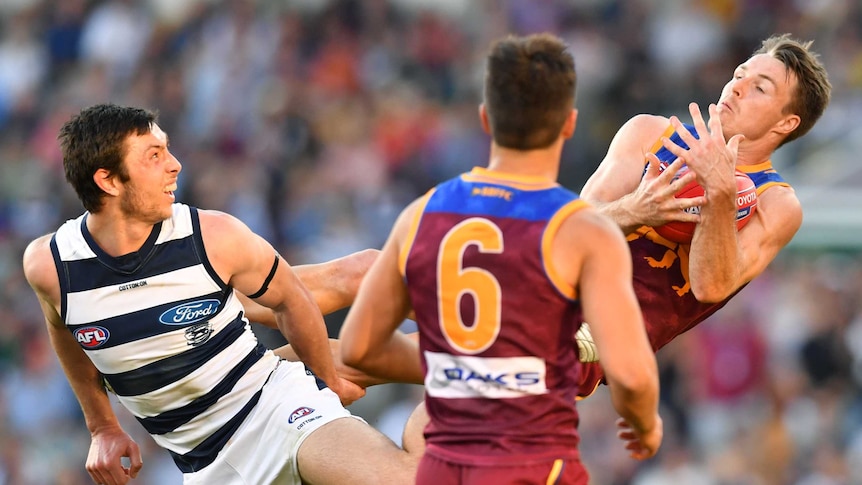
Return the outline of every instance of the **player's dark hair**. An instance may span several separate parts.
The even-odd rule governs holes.
[[[566,120],[574,106],[576,79],[575,65],[573,57],[562,40],[552,34],[536,34],[522,37],[509,36],[494,43],[487,58],[484,92],[484,101],[492,136],[496,143],[503,147],[521,150],[544,148],[550,145],[557,139]]]
[[[104,193],[93,180],[93,176],[98,169],[105,169],[116,175],[124,182],[129,180],[128,172],[123,163],[127,148],[125,142],[129,135],[143,135],[151,131],[152,126],[156,121],[157,115],[153,112],[138,108],[118,106],[113,104],[98,104],[85,109],[65,123],[60,130],[58,137],[62,151],[65,176],[67,180],[73,187],[86,210],[95,213],[101,210]]]
[[[785,108],[784,112],[800,115],[800,125],[782,141],[781,146],[802,136],[808,132],[822,115],[831,98],[831,85],[826,71],[819,59],[818,54],[810,50],[813,41],[802,42],[792,38],[789,34],[773,35],[763,41],[761,47],[752,55],[767,54],[781,61],[789,72],[794,74],[797,80],[797,88],[790,102]]]

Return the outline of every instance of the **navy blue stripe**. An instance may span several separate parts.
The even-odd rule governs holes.
[[[188,453],[182,455],[169,451],[175,463],[182,473],[191,473],[202,469],[211,464],[242,423],[258,402],[262,393],[262,389],[255,393],[247,404],[221,428]]]
[[[655,153],[658,159],[669,164],[673,162],[677,157],[673,153],[663,146],[661,146]],[[684,142],[678,133],[674,132],[669,139],[679,146],[687,150],[689,149],[688,145]],[[685,124],[683,126],[696,138],[700,138],[695,128],[693,125]]]
[[[152,251],[148,259],[148,264],[134,273],[133,279],[129,273],[116,271],[97,258],[69,261],[67,263],[71,285],[69,291],[74,292],[84,291],[107,286],[119,286],[133,281],[137,281],[169,272],[193,266],[199,263],[199,260],[191,259],[190,255],[196,254],[192,237],[187,237],[181,239],[173,240],[157,245]]]
[[[760,172],[748,173],[749,176],[755,184],[756,188],[766,184],[771,182],[786,183],[783,177],[778,173],[774,171],[762,171]]]
[[[203,344],[177,355],[163,359],[133,370],[117,374],[105,374],[105,378],[118,396],[135,396],[147,393],[164,387],[185,377],[202,366],[209,360],[235,342],[245,331],[245,322],[238,317],[219,333]]]
[[[163,220],[154,225],[148,238],[138,250],[133,252],[116,257],[112,256],[104,251],[96,242],[90,233],[87,226],[87,220],[90,213],[85,213],[80,223],[79,228],[83,238],[89,247],[95,254],[102,264],[114,272],[129,275],[136,273],[139,269],[146,265],[153,254],[153,249],[161,231]]]
[[[438,186],[425,207],[425,213],[439,212],[470,215],[484,215],[513,218],[531,221],[541,221],[549,219],[562,206],[579,197],[576,193],[561,187],[556,187],[543,190],[527,191],[516,189],[503,183],[467,182],[459,178],[455,178]],[[487,187],[498,188],[512,193],[510,201],[500,197],[473,195],[474,189],[480,190]]]
[[[328,385],[313,372],[308,366],[304,364],[306,374],[310,376],[314,377],[317,386],[319,390],[322,390],[328,388]]]
[[[197,208],[189,206],[190,215],[193,231],[193,235],[195,246],[195,253],[198,259],[206,269],[212,279],[227,293],[231,288],[227,283],[223,281],[219,275],[212,266],[208,258],[203,242],[200,226],[199,216]],[[237,250],[241,250],[239,247]]]
[[[225,296],[221,293],[211,293],[184,300],[178,300],[150,308],[139,310],[131,314],[125,314],[77,325],[68,325],[69,330],[73,332],[79,329],[94,326],[100,326],[106,328],[109,333],[109,338],[100,348],[108,348],[129,343],[138,340],[179,330],[202,323],[219,315],[225,307]],[[166,311],[181,305],[212,299],[219,300],[219,305],[215,312],[203,319],[189,323],[172,325],[161,323],[160,318]]]
[[[266,351],[266,347],[259,343],[247,356],[228,373],[222,381],[206,394],[196,399],[182,407],[165,412],[153,417],[138,419],[148,433],[155,435],[160,435],[173,431],[191,420],[214,404],[222,397],[231,392],[236,384],[255,363],[259,361]]]
[[[56,239],[56,232],[52,237],[50,243],[50,247],[59,279],[61,305],[60,314],[61,320],[65,321],[67,309],[67,300],[66,296],[69,288],[69,277],[66,265],[61,259]]]

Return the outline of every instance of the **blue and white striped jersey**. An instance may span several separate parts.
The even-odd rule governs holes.
[[[140,251],[114,258],[100,249],[86,229],[87,213],[62,225],[51,240],[51,247],[60,278],[61,298],[61,317],[87,355],[102,374],[109,388],[161,446],[170,452],[181,471],[188,473],[208,466],[257,402],[262,388],[278,361],[278,357],[263,347],[252,332],[233,289],[218,277],[207,258],[202,241],[197,209],[181,204],[174,204],[172,217],[156,225]]]

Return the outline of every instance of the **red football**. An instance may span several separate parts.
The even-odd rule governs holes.
[[[747,174],[737,169],[736,173],[737,191],[737,230],[741,229],[748,223],[757,208],[757,198],[756,187]],[[696,223],[675,221],[654,228],[657,233],[668,240],[679,243],[686,244],[691,243]],[[703,189],[696,181],[692,181],[677,192],[676,198],[689,198],[704,195]],[[693,213],[699,213],[700,207],[693,207],[685,211]]]

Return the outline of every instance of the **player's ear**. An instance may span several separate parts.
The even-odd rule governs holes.
[[[484,103],[479,105],[479,115],[481,123],[483,129],[487,134],[491,135],[491,131],[487,113]]]
[[[118,179],[115,175],[108,170],[103,168],[98,168],[93,176],[94,183],[102,190],[108,194],[116,197],[119,194]]]
[[[785,136],[789,135],[793,131],[799,126],[801,120],[799,115],[794,114],[790,114],[781,119],[776,125],[776,130],[781,134]]]
[[[572,138],[576,128],[578,111],[577,109],[572,109],[567,118],[565,122],[561,131],[561,135],[566,139]]]

